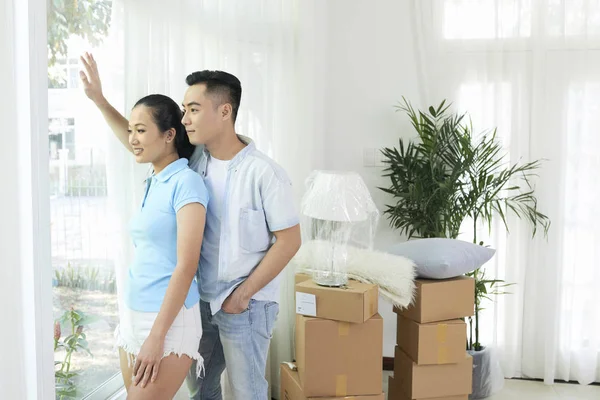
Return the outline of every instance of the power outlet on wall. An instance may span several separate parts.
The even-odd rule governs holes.
[[[376,148],[363,148],[363,167],[385,167],[386,165],[384,161],[385,159],[384,155],[381,153],[380,149]]]
[[[374,148],[364,148],[363,151],[363,166],[366,167],[374,167],[376,163],[376,153]]]
[[[376,154],[375,159],[376,157],[375,166],[378,167],[386,167],[387,165],[385,161],[386,159],[385,155],[382,153],[380,149],[376,149]]]

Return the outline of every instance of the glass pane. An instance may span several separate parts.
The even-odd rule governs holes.
[[[444,0],[442,13],[443,23],[443,38],[448,39],[484,39],[521,38],[531,36],[531,19],[532,7],[531,0]]]
[[[566,36],[577,37],[596,36],[600,35],[600,0],[549,0],[545,9],[546,13],[546,27],[548,33],[553,36]]]
[[[70,66],[69,71],[69,78],[68,87],[74,89],[78,87],[79,85],[79,67],[75,64],[74,66]]]
[[[576,361],[582,371],[593,371],[597,364],[600,351],[600,340],[597,334],[600,330],[600,309],[596,306],[600,301],[600,294],[595,283],[600,277],[598,263],[600,235],[594,216],[600,215],[600,186],[595,184],[600,166],[598,125],[600,121],[600,82],[591,78],[589,80],[572,82],[567,89],[566,99],[566,122],[563,127],[564,131],[564,174],[562,181],[565,188],[561,205],[563,209],[564,226],[560,236],[562,240],[561,252],[563,268],[561,276],[562,292],[560,298],[561,318],[558,339],[560,347],[558,358],[559,365],[565,365]],[[596,376],[590,376],[583,379],[596,380]],[[587,326],[586,330],[581,330],[581,326]]]
[[[114,346],[113,332],[118,322],[118,312],[114,263],[107,243],[109,238],[107,182],[106,177],[106,150],[104,141],[96,139],[106,134],[98,124],[90,124],[90,114],[84,110],[87,104],[79,84],[78,56],[84,51],[106,49],[111,13],[111,2],[104,0],[56,0],[49,3],[48,14],[48,43],[49,55],[48,70],[50,183],[51,199],[51,227],[53,282],[53,306],[55,322],[55,379],[58,399],[82,399],[119,372],[119,358]]]

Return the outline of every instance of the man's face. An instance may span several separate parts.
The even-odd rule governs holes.
[[[184,114],[182,121],[187,131],[190,142],[195,145],[208,144],[222,132],[224,123],[222,112],[223,105],[215,106],[210,96],[206,96],[206,85],[201,84],[189,86],[185,94],[183,104]]]

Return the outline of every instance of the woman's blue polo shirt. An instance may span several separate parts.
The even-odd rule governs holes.
[[[191,203],[200,203],[206,208],[208,204],[209,196],[203,180],[197,173],[189,168],[187,159],[181,158],[171,163],[159,173],[147,179],[145,193],[141,208],[131,220],[130,231],[135,249],[135,259],[129,270],[129,277],[125,290],[125,302],[130,309],[145,312],[158,312],[163,302],[169,282],[177,264],[177,228],[176,213],[184,206]],[[198,283],[194,278],[185,301],[185,307],[190,308],[199,301]]]

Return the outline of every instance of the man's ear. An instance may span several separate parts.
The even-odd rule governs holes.
[[[222,120],[226,120],[232,118],[232,111],[233,113],[232,107],[230,103],[226,103],[221,106],[221,110]]]

